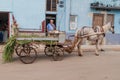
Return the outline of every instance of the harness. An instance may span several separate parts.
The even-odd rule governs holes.
[[[105,33],[104,33],[104,30],[103,27],[98,26],[94,28],[94,27],[91,28],[94,30],[95,34],[96,32],[103,32],[103,36],[105,37]],[[99,28],[101,28],[99,29]],[[99,27],[99,28],[98,28]]]
[[[87,26],[85,26],[81,28],[77,33],[77,35],[80,35],[75,37],[77,38],[80,38],[81,36],[88,35],[88,33],[85,33],[85,28],[90,28]],[[90,37],[85,37],[88,39]]]
[[[85,28],[90,28],[86,26],[85,26],[83,27],[82,28],[79,33],[81,37],[82,36],[87,35],[89,33],[85,33]]]

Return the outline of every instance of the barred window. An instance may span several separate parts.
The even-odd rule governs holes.
[[[47,9],[45,10],[50,11],[56,11],[57,9],[57,4],[58,0],[47,0],[46,7]]]
[[[75,15],[70,15],[70,30],[75,30],[77,27],[77,16]]]

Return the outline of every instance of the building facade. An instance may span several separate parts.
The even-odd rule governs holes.
[[[23,29],[38,29],[42,31],[42,32],[46,32],[46,24],[50,21],[48,20],[53,19],[57,28],[57,30],[64,31],[69,34],[70,33],[74,34],[77,28],[79,28],[85,26],[94,26],[99,25],[101,26],[107,23],[108,22],[112,22],[112,23],[114,26],[116,34],[115,35],[109,34],[111,35],[107,35],[107,39],[110,40],[111,40],[109,44],[111,44],[111,42],[113,38],[118,40],[118,41],[114,43],[116,44],[120,43],[119,39],[120,27],[120,0],[33,0],[10,0],[8,1],[4,0],[0,0],[0,31],[3,32],[4,32],[4,36],[7,34],[9,34],[6,36],[10,36],[11,34],[11,25],[13,20],[12,19],[12,15],[13,13],[16,20],[19,25],[19,28]],[[3,23],[7,24],[7,28],[3,29],[2,30],[2,26],[5,24]],[[7,39],[6,38],[6,37],[3,38]],[[111,37],[112,35],[112,39]]]

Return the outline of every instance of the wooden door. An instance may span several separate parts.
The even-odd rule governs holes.
[[[94,14],[93,15],[93,28],[95,28],[97,26],[103,26],[104,20],[104,14],[100,14],[96,13]]]

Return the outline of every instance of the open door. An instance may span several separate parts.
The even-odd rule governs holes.
[[[6,42],[9,36],[9,12],[0,12],[0,42]]]
[[[47,34],[47,25],[50,21],[51,19],[54,20],[55,27],[56,25],[56,14],[46,14],[46,30],[45,28],[46,32],[46,36]]]

